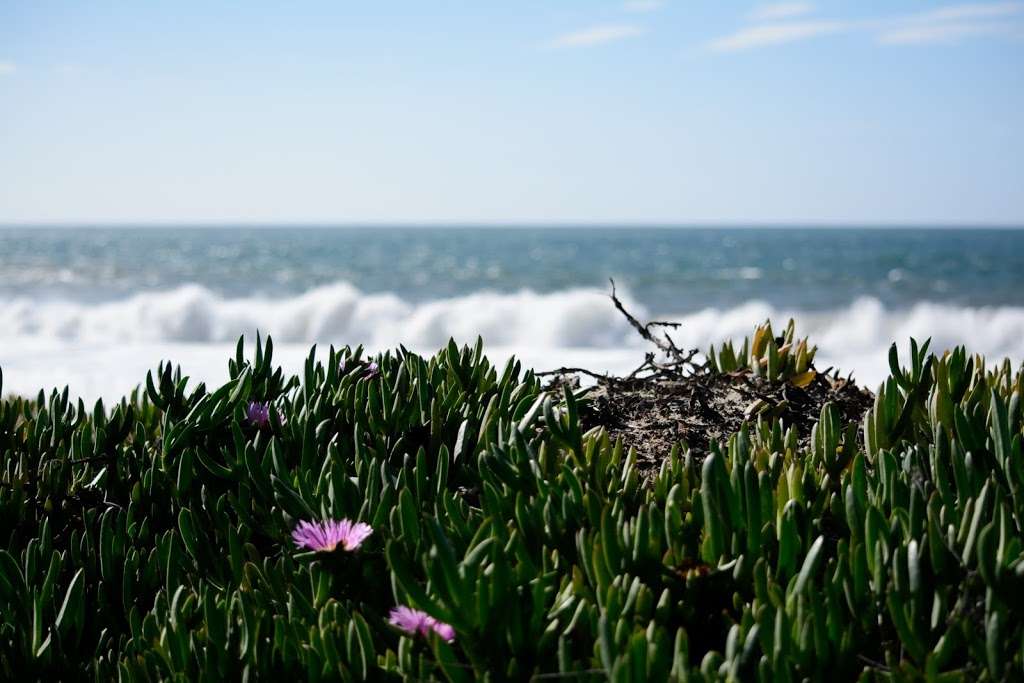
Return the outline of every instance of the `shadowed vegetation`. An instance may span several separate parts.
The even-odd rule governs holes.
[[[679,433],[654,450],[601,420],[600,391],[574,389],[566,381],[550,391],[515,361],[496,369],[477,347],[448,346],[430,359],[399,349],[368,361],[357,348],[310,355],[300,376],[288,377],[273,365],[270,340],[247,358],[241,343],[223,388],[191,387],[178,369],[164,363],[136,393],[110,408],[71,402],[66,391],[0,402],[0,679],[265,680],[451,679],[524,680],[541,673],[576,680],[1005,680],[1024,676],[1024,575],[1021,375],[1006,362],[990,368],[961,348],[937,357],[915,344],[905,368],[893,349],[890,377],[872,398],[854,388],[861,403],[852,416],[842,394],[777,410],[770,400],[842,381],[813,370],[813,351],[787,331],[781,343],[760,327],[741,349],[719,347],[701,371],[712,394],[739,381],[764,393],[766,406],[741,410],[716,432]],[[297,549],[291,536],[299,522],[345,518],[373,527],[358,551]],[[454,628],[454,638],[404,633],[387,622],[396,605],[409,605]]]

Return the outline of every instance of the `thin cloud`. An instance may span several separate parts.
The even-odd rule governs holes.
[[[900,45],[952,44],[971,37],[1009,33],[1013,30],[1015,18],[1024,12],[1024,2],[991,2],[948,6],[911,15],[881,28],[876,35],[877,41],[883,44]]]
[[[968,38],[999,34],[1010,35],[1021,28],[1019,19],[1024,13],[1024,1],[988,2],[952,5],[904,16],[873,18],[857,20],[792,20],[802,3],[786,3],[766,6],[752,15],[759,23],[741,28],[731,34],[711,41],[707,46],[714,52],[733,52],[785,44],[837,33],[865,33],[873,36],[878,43],[892,45],[952,44]]]
[[[791,19],[809,14],[814,11],[814,4],[805,2],[785,2],[763,6],[751,12],[747,18],[752,21],[775,21],[783,19]]]
[[[551,48],[587,47],[610,43],[635,37],[644,34],[644,29],[635,25],[619,24],[617,25],[600,25],[562,35],[557,37],[548,44]]]
[[[733,52],[788,43],[840,32],[848,29],[849,25],[838,21],[804,21],[758,25],[742,29],[732,34],[710,42],[710,49],[719,52]]]
[[[643,13],[652,12],[660,9],[666,5],[665,0],[630,0],[624,3],[623,8],[626,12]]]
[[[877,37],[879,43],[894,45],[917,45],[941,43],[955,43],[965,38],[982,35],[1004,33],[1008,32],[1012,28],[1005,25],[989,23],[940,23],[938,24],[911,26],[881,32]]]
[[[0,76],[10,74],[16,72],[16,65],[12,62],[0,61]]]
[[[1024,2],[993,2],[987,3],[965,4],[940,8],[919,14],[915,18],[920,21],[941,21],[990,18],[1010,16],[1024,12]]]

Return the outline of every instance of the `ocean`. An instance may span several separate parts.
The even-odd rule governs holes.
[[[931,337],[934,350],[964,344],[994,361],[1007,356],[1020,363],[1024,354],[1024,230],[968,228],[912,228],[370,227],[80,227],[9,227],[0,229],[0,360],[4,392],[28,393],[68,385],[73,395],[112,400],[131,390],[162,359],[174,360],[196,381],[219,382],[227,377],[227,357],[239,335],[271,334],[285,369],[298,370],[311,344],[361,344],[378,351],[401,344],[426,353],[441,347],[450,336],[471,344],[479,333],[495,361],[515,355],[538,370],[578,364],[596,371],[625,372],[640,362],[646,347],[608,300],[612,277],[624,302],[640,318],[680,321],[677,344],[704,349],[726,338],[740,338],[766,318],[783,325],[791,317],[819,348],[819,367],[836,366],[872,387],[885,376],[889,343]]]

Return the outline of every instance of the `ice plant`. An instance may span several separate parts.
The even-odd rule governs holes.
[[[399,629],[410,635],[420,635],[426,638],[432,632],[448,642],[452,642],[455,638],[455,632],[452,626],[433,617],[422,611],[405,606],[399,606],[392,609],[389,615],[389,623]]]
[[[340,520],[326,520],[319,522],[313,522],[301,521],[292,534],[293,540],[298,547],[320,552],[330,552],[340,546],[345,550],[351,552],[357,550],[366,538],[372,534],[372,528],[367,524],[346,519]]]
[[[253,401],[248,404],[246,411],[246,418],[249,424],[258,428],[262,428],[269,425],[270,417],[270,407],[269,403],[264,403]]]
[[[349,358],[347,359],[342,359],[339,365],[339,371],[343,374],[351,370],[361,368],[363,376],[367,378],[375,378],[379,373],[379,366],[377,362],[373,361],[355,361]]]

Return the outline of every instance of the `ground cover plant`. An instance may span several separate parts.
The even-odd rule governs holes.
[[[892,376],[853,414],[839,377],[813,369],[813,348],[761,326],[744,345],[713,348],[699,366],[691,354],[649,363],[615,391],[642,391],[671,382],[746,390],[740,406],[715,423],[717,432],[663,430],[670,447],[637,463],[645,433],[606,421],[608,382],[591,392],[563,378],[550,383],[513,361],[495,368],[481,349],[449,345],[429,359],[401,349],[369,359],[358,348],[311,352],[300,377],[287,377],[274,366],[270,340],[247,355],[241,342],[222,388],[190,387],[179,369],[165,363],[119,405],[87,407],[61,393],[0,401],[0,679],[11,680],[421,680],[762,680],[1012,680],[1024,677],[1024,466],[1021,453],[1023,376],[1006,362],[991,367],[961,348],[937,356],[916,343],[909,358],[890,357]],[[680,399],[673,409],[684,418],[691,406]],[[815,400],[791,401],[801,390]]]

